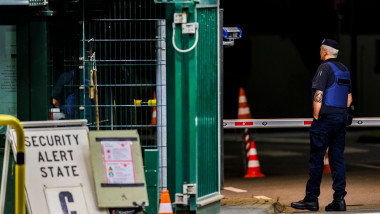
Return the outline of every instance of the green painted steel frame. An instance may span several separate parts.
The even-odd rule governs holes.
[[[147,214],[154,214],[158,213],[159,201],[159,186],[158,188],[159,180],[159,151],[156,149],[148,149],[144,150],[144,162],[145,162],[144,166],[146,182],[148,194],[149,204],[150,205],[145,208]]]
[[[48,43],[47,22],[45,16],[40,18],[36,18],[30,22],[30,59],[30,65],[31,93],[30,91],[31,98],[29,107],[31,110],[30,120],[44,120],[48,119],[48,108],[46,108],[46,104],[49,103],[48,86],[47,87],[48,77]]]
[[[21,12],[18,17],[17,14],[1,14],[10,17],[15,16],[14,19],[10,18],[10,24],[16,24],[17,48],[17,116],[21,121],[38,120],[47,120],[49,115],[46,106],[49,102],[49,98],[47,82],[48,70],[48,36],[47,21],[45,17],[29,17]]]
[[[218,59],[219,55],[218,24],[218,4],[213,7],[206,7],[196,8],[196,4],[183,4],[177,3],[173,5],[168,4],[166,8],[167,32],[167,52],[168,120],[168,187],[172,199],[176,193],[183,193],[183,183],[197,184],[197,195],[190,195],[190,211],[198,211],[197,200],[201,198],[205,199],[214,195],[219,195],[219,130],[219,80],[219,72]],[[188,22],[199,22],[199,40],[195,49],[187,53],[180,53],[174,50],[171,43],[172,33],[173,12],[181,13],[187,11]],[[195,43],[195,35],[182,35],[179,25],[175,28],[176,36],[175,41],[178,49],[187,49]],[[187,210],[185,207],[177,206],[175,210]]]
[[[219,191],[219,143],[218,136],[219,118],[218,110],[219,106],[218,93],[219,84],[218,67],[218,12],[217,8],[202,8],[198,10],[198,19],[200,26],[207,26],[199,29],[200,39],[198,43],[198,74],[197,79],[198,91],[197,95],[198,105],[198,114],[197,119],[198,131],[197,135],[198,141],[197,154],[198,152],[198,166],[197,170],[198,186],[198,199],[209,195]]]

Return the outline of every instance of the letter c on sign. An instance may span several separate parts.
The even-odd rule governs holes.
[[[60,201],[63,214],[78,214],[77,213],[76,211],[72,211],[69,213],[67,207],[66,201],[65,198],[67,198],[67,201],[70,202],[74,202],[73,197],[71,193],[67,191],[64,191],[59,193],[59,199]]]

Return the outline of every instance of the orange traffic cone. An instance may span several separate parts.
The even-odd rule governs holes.
[[[171,203],[170,199],[169,192],[168,190],[163,190],[161,196],[160,204],[159,209],[159,214],[173,214],[172,206]]]
[[[252,118],[246,96],[243,88],[240,88],[239,92],[239,96],[238,115],[238,119],[252,119]],[[250,138],[249,129],[245,127],[244,132],[245,150],[246,150],[245,153],[247,154],[247,158],[248,166],[249,164],[249,153],[251,149],[251,142]],[[248,167],[247,174],[248,175],[249,170],[249,166]]]
[[[152,116],[152,120],[151,125],[157,125],[157,119],[156,106],[154,106],[153,109]],[[156,93],[154,90],[153,99],[156,100]]]
[[[250,111],[245,94],[245,93],[243,88],[240,88],[239,97],[238,118],[239,119],[252,119],[252,117]]]
[[[243,177],[247,178],[260,177],[264,177],[264,174],[261,173],[260,166],[259,162],[255,145],[254,141],[252,141],[250,145],[250,149],[248,153],[247,152],[248,160],[248,167],[247,174]]]
[[[326,154],[324,160],[324,168],[323,173],[331,173],[331,169],[329,163],[328,155],[328,151],[327,149]]]

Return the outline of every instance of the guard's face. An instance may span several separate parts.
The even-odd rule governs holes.
[[[327,54],[327,50],[324,50],[321,44],[320,49],[320,59],[324,61]]]

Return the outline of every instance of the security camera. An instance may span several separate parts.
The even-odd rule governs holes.
[[[234,40],[237,39],[241,39],[242,35],[242,30],[238,27],[223,27],[223,38],[229,41],[223,41],[223,46],[228,47],[234,46]]]
[[[242,35],[242,30],[238,27],[223,27],[223,35],[224,39],[230,39],[228,40],[235,39],[241,39]]]

